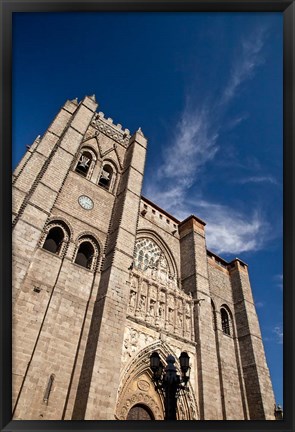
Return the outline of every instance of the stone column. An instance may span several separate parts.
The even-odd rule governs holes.
[[[259,420],[263,419],[270,420],[274,420],[274,409],[275,401],[268,367],[267,366],[260,328],[255,308],[248,273],[247,266],[241,261],[237,259],[231,263],[231,268],[230,273],[233,290],[233,296],[235,312],[237,334],[239,345],[243,372],[248,403],[250,420]]]
[[[222,419],[219,376],[215,340],[210,328],[211,324],[211,300],[209,286],[207,262],[207,254],[205,238],[205,223],[194,216],[191,216],[184,221],[179,226],[181,254],[181,270],[182,286],[187,295],[191,292],[195,301],[194,316],[194,325],[195,339],[197,343],[197,366],[199,397],[200,419],[209,420],[215,420]]]

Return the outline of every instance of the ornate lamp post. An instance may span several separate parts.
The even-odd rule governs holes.
[[[154,351],[150,357],[150,366],[153,372],[153,379],[156,391],[161,390],[164,396],[165,410],[165,420],[176,420],[177,398],[181,390],[188,390],[187,385],[189,378],[189,373],[190,368],[189,363],[189,357],[186,352],[182,352],[179,358],[181,370],[181,376],[177,374],[175,365],[175,358],[170,354],[166,359],[167,364],[165,370],[160,358],[158,352]]]

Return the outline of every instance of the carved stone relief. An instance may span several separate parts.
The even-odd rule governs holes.
[[[155,390],[154,385],[151,379],[151,372],[149,368],[149,358],[151,353],[155,350],[161,353],[161,357],[165,358],[169,353],[174,352],[178,357],[181,351],[179,347],[170,347],[163,341],[158,341],[153,343],[149,342],[149,346],[140,350],[135,357],[124,370],[121,377],[121,384],[118,391],[118,396],[116,414],[116,418],[122,420],[126,419],[130,410],[134,405],[141,404],[149,408],[156,420],[164,420],[164,404],[163,397]],[[180,393],[177,404],[177,418],[180,420],[197,420],[199,417],[197,411],[197,407],[192,388],[189,383],[189,391]],[[131,333],[135,329],[130,329]],[[136,333],[140,336],[140,331]],[[148,339],[148,335],[144,336]],[[165,347],[165,351],[161,350]],[[150,335],[149,338],[153,339]]]
[[[130,292],[129,305],[129,309],[130,311],[134,311],[136,306],[136,292],[132,290]]]
[[[120,420],[125,420],[127,417],[130,410],[134,405],[141,404],[149,408],[152,413],[155,420],[163,420],[164,418],[163,407],[161,399],[158,393],[155,391],[154,386],[148,374],[144,372],[137,377],[136,376],[128,381],[124,387],[119,395],[117,405],[117,412],[116,417]]]
[[[155,326],[156,328],[160,326],[167,331],[193,341],[193,331],[191,323],[192,315],[192,297],[181,291],[170,290],[169,287],[164,287],[156,282],[152,282],[144,278],[133,270],[130,272],[130,291],[129,298],[128,313],[138,319]]]
[[[125,335],[123,343],[123,363],[122,367],[128,362],[130,358],[134,357],[137,352],[144,347],[154,341],[154,337],[146,333],[137,330],[133,328],[126,327],[125,331]]]

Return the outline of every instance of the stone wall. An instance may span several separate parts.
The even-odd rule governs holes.
[[[191,366],[189,393],[181,395],[178,404],[178,419],[273,419],[274,398],[246,265],[239,260],[229,263],[207,250],[204,222],[193,215],[181,222],[141,195],[147,141],[140,129],[133,135],[96,110],[97,106],[94,97],[87,97],[81,102],[67,101],[43,136],[37,137],[14,172],[13,179],[13,395],[14,419],[110,419],[126,419],[130,408],[136,404],[146,404],[157,420],[164,419],[163,398],[154,390],[148,357],[156,349],[164,362],[168,354],[174,354],[179,372],[178,357],[183,350],[189,353]],[[49,230],[55,226],[59,227],[65,235],[57,254],[43,249]],[[94,252],[88,269],[75,263],[81,241],[86,238],[92,242]],[[223,308],[228,315],[228,332],[224,330],[221,314]],[[79,202],[82,196],[91,203],[90,208],[84,209]],[[87,167],[86,174],[76,171],[84,162]],[[107,187],[100,182],[103,175],[110,179]],[[104,170],[107,164],[112,168],[111,178]]]

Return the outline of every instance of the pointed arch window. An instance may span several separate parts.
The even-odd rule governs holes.
[[[230,329],[230,321],[228,312],[223,308],[221,308],[221,318],[222,330],[224,334],[229,335],[231,334]]]

